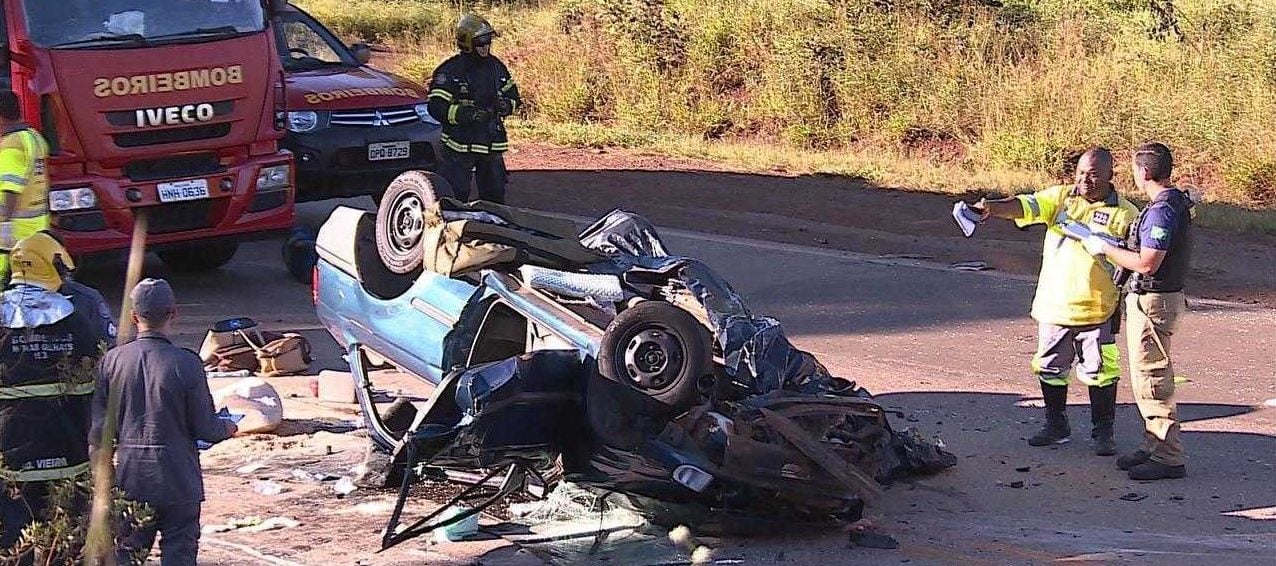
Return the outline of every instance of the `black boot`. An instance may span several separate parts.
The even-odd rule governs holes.
[[[1111,456],[1116,454],[1116,448],[1113,429],[1115,417],[1117,389],[1114,384],[1104,387],[1089,386],[1089,395],[1091,407],[1093,448],[1096,455],[1103,456]]]
[[[1070,430],[1066,414],[1067,386],[1054,386],[1042,382],[1041,387],[1046,410],[1047,422],[1039,432],[1028,440],[1030,446],[1047,446],[1069,442]]]

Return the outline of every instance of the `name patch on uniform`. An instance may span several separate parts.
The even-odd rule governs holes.
[[[1159,226],[1153,226],[1150,231],[1150,234],[1153,239],[1160,241],[1167,239],[1169,235],[1169,231],[1163,227]]]
[[[1093,213],[1093,223],[1098,225],[1105,226],[1109,224],[1111,217],[1108,212],[1101,211],[1097,211]]]

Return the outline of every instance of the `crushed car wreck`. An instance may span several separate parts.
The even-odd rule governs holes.
[[[933,473],[956,464],[955,457],[913,430],[894,431],[883,408],[852,381],[833,376],[810,354],[793,347],[776,320],[755,315],[725,280],[700,261],[671,254],[652,225],[640,216],[616,210],[579,233],[572,222],[501,205],[436,198],[432,187],[445,181],[432,174],[413,171],[394,180],[375,214],[340,206],[320,229],[313,285],[316,313],[347,353],[372,441],[393,453],[393,470],[401,481],[400,499],[382,543],[385,548],[467,516],[459,514],[432,525],[437,513],[398,529],[409,485],[440,470],[481,471],[488,476],[456,499],[473,502],[471,514],[535,481],[545,486],[560,478],[587,489],[621,493],[652,516],[762,516],[788,523],[859,519],[863,506],[878,497],[884,484],[908,475]],[[387,363],[436,385],[432,396],[407,418],[384,419],[375,408],[369,368]],[[503,476],[498,490],[484,487]]]

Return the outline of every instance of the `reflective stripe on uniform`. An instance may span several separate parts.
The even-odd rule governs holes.
[[[505,93],[507,92],[516,86],[516,84],[513,80],[509,80],[500,90],[500,92]]]
[[[449,148],[459,153],[468,153],[487,154],[496,149],[499,144],[494,144],[490,149],[488,145],[480,144],[462,144],[457,142],[445,134],[440,134],[440,141]],[[508,149],[508,143],[504,146]]]
[[[447,118],[448,122],[453,125],[457,125],[457,115],[460,105],[458,104],[451,104],[448,109]]]
[[[1102,360],[1101,367],[1098,377],[1098,386],[1107,386],[1119,380],[1120,374],[1120,353],[1117,345],[1114,343],[1110,344],[1101,344],[1100,351]]]
[[[0,176],[0,182],[9,183],[21,186],[26,186],[28,182],[26,178],[18,175],[12,174],[4,174]]]
[[[56,397],[69,395],[76,396],[89,395],[94,393],[94,383],[88,382],[69,386],[65,383],[49,383],[4,387],[0,387],[0,400],[12,400]]]
[[[1026,208],[1024,210],[1026,216],[1033,218],[1039,218],[1041,214],[1040,206],[1035,195],[1023,195],[1021,200]]]
[[[90,468],[89,462],[85,462],[74,466],[56,468],[27,470],[9,471],[14,480],[20,482],[48,481],[75,477],[87,473]]]
[[[48,211],[47,211],[46,207],[39,207],[28,209],[20,210],[14,213],[10,218],[17,219],[29,219],[40,218],[46,215]]]
[[[446,91],[438,89],[434,89],[428,93],[428,97],[433,98],[438,98],[444,100],[448,102],[453,102],[454,98],[452,94]]]
[[[497,142],[499,143],[494,143],[490,146],[491,151],[505,151],[509,149],[509,145],[508,142]]]

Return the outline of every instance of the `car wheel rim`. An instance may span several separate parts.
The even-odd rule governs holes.
[[[624,355],[625,370],[630,379],[641,389],[661,389],[670,385],[680,372],[682,359],[682,348],[678,340],[671,334],[661,329],[645,329],[632,336],[626,344]]]
[[[391,209],[390,236],[390,241],[397,252],[409,252],[420,242],[424,229],[423,203],[417,195],[407,194],[396,200]]]

